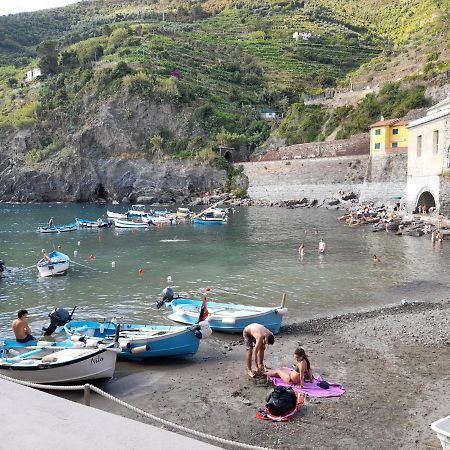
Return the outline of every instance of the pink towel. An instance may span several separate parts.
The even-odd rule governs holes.
[[[334,383],[329,382],[329,389],[324,389],[319,387],[318,384],[324,379],[319,375],[314,375],[314,380],[311,382],[304,381],[303,388],[298,387],[300,385],[290,384],[285,383],[278,377],[271,377],[271,380],[275,386],[281,386],[292,387],[296,392],[300,392],[306,395],[313,397],[321,398],[328,397],[337,397],[341,396],[345,393],[345,389],[342,385]]]

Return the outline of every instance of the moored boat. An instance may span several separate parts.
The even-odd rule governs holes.
[[[179,218],[188,218],[193,216],[194,214],[194,212],[188,208],[180,207],[179,207],[176,212],[176,216]]]
[[[145,359],[164,357],[185,357],[194,355],[198,350],[201,338],[209,337],[211,330],[207,323],[203,323],[192,326],[174,326],[131,324],[124,323],[120,325],[118,340],[121,351],[118,355],[120,358],[139,361]],[[82,335],[105,340],[114,338],[116,330],[116,324],[112,322],[74,321],[68,323],[63,327],[68,336]]]
[[[195,224],[208,225],[213,225],[217,224],[219,225],[226,224],[228,220],[226,216],[222,217],[214,217],[213,213],[208,213],[198,216],[194,217],[191,221]]]
[[[41,233],[59,233],[72,231],[76,231],[78,228],[76,223],[71,223],[73,224],[68,224],[60,226],[52,226],[38,227],[37,231]]]
[[[32,341],[23,344],[13,340],[6,340],[0,343],[0,374],[19,380],[43,384],[66,383],[111,378],[115,369],[116,359],[119,349],[115,348],[114,342],[104,344],[97,340],[88,340],[84,342],[75,342],[68,340],[62,342]]]
[[[114,219],[113,220],[116,228],[135,228],[133,229],[140,228],[148,228],[151,224],[151,222],[141,222],[143,221],[137,222],[128,220]]]
[[[107,210],[107,217],[113,219],[119,219],[126,220],[127,218],[127,214],[125,213],[117,213]]]
[[[113,222],[107,221],[105,221],[101,219],[100,218],[95,221],[88,220],[84,219],[80,219],[76,218],[76,223],[79,228],[103,228],[110,227],[112,223]]]
[[[273,307],[259,307],[255,306],[213,302],[208,301],[207,304],[208,315],[206,319],[212,330],[222,331],[229,333],[240,333],[248,325],[252,323],[258,323],[266,327],[274,333],[278,333],[281,326],[283,316],[287,313],[287,309],[283,306]],[[182,323],[193,324],[198,320],[202,307],[203,302],[200,300],[181,298],[171,300],[169,304],[173,312],[169,315],[169,319]]]
[[[149,216],[153,214],[153,211],[149,210],[147,210],[146,205],[140,204],[135,204],[137,205],[132,205],[127,214],[129,218],[130,216],[139,217],[144,217]]]
[[[41,259],[37,264],[37,266],[39,273],[42,277],[47,277],[51,276],[62,275],[66,273],[69,268],[70,260],[68,256],[60,252],[56,251],[49,252],[49,260]]]
[[[434,422],[431,425],[432,430],[436,432],[439,439],[441,443],[443,450],[450,450],[450,415]]]

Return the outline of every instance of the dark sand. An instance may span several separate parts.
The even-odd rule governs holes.
[[[435,420],[450,414],[450,303],[448,299],[438,302],[421,302],[329,318],[322,318],[301,322],[290,317],[267,354],[267,365],[292,365],[294,349],[300,345],[304,347],[310,358],[314,372],[345,386],[347,391],[343,398],[307,399],[304,406],[290,423],[273,423],[255,420],[257,407],[264,406],[264,398],[271,387],[262,379],[248,379],[245,368],[245,353],[240,336],[229,336],[216,333],[201,344],[201,349],[195,357],[187,360],[140,364],[119,362],[114,380],[101,386],[108,392],[155,415],[185,426],[228,439],[276,449],[310,448],[363,449],[440,449],[440,443],[429,425]],[[151,422],[93,393],[91,402],[92,406],[139,420]],[[70,394],[69,398],[82,402],[80,394]]]

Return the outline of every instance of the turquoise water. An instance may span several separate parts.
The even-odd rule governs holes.
[[[45,224],[52,215],[56,224],[70,223],[77,217],[95,220],[106,212],[107,206],[84,204],[2,205],[0,209],[0,256],[13,271],[0,282],[0,326],[3,333],[7,330],[18,309],[29,309],[31,325],[37,329],[45,322],[48,312],[55,306],[70,308],[78,304],[77,318],[118,316],[132,320],[166,323],[168,310],[156,310],[154,304],[165,286],[170,285],[178,292],[183,291],[198,297],[201,288],[212,288],[211,297],[220,301],[264,305],[277,305],[283,291],[287,293],[288,319],[292,321],[315,316],[332,314],[400,301],[404,296],[425,295],[437,286],[446,291],[450,272],[447,262],[450,255],[448,243],[433,249],[429,240],[410,237],[399,237],[384,233],[372,233],[370,228],[348,228],[336,220],[338,213],[319,209],[312,210],[275,208],[240,208],[225,226],[196,226],[189,224],[144,230],[83,230],[55,235],[36,233],[37,226]],[[35,264],[41,255],[41,249],[54,250],[59,244],[77,265],[73,263],[67,276],[40,279],[36,268],[15,271]],[[326,240],[327,252],[324,257],[317,254],[317,245],[321,236]],[[299,242],[305,242],[306,253],[302,261],[298,255]],[[375,252],[381,259],[381,263],[375,266],[370,259]],[[108,207],[122,212],[123,206]],[[141,276],[137,273],[141,267],[145,271]]]

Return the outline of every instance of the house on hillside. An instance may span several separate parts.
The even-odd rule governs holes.
[[[370,125],[370,156],[385,156],[390,154],[405,153],[408,151],[408,121],[397,119],[392,119],[384,120],[382,117],[381,120]]]
[[[25,81],[26,82],[30,82],[36,78],[42,75],[41,70],[39,67],[36,67],[31,70],[26,72]]]
[[[418,205],[429,207],[436,207],[445,213],[450,214],[450,97],[427,109],[426,115],[416,120],[411,121],[408,128],[409,140],[406,197],[407,206],[413,211]]]
[[[269,109],[260,109],[259,112],[261,119],[269,121],[272,120],[279,118],[279,116],[277,112],[273,110]]]

